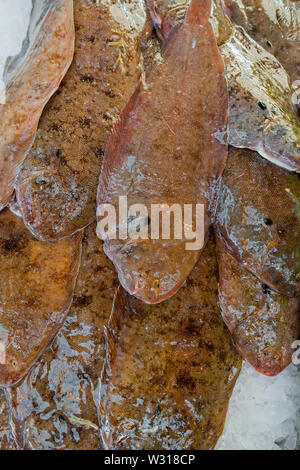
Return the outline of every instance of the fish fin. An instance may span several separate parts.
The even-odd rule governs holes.
[[[190,25],[196,24],[199,25],[203,25],[207,23],[209,19],[211,14],[212,6],[211,0],[192,0],[186,14],[185,20],[185,24]]]
[[[107,359],[108,359],[107,364],[111,363],[114,359],[116,350],[115,345],[117,341],[121,328],[122,320],[130,310],[127,299],[127,295],[121,286],[116,291],[113,303],[111,315],[107,326],[104,327],[104,333],[106,345]]]

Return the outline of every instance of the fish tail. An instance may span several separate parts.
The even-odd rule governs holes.
[[[210,17],[212,7],[211,0],[192,0],[187,11],[185,19],[185,24],[192,25],[192,24],[203,25],[207,23]]]

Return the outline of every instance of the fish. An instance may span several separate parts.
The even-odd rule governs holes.
[[[221,2],[215,2],[210,21],[215,25],[214,29],[222,58],[225,64],[226,76],[228,82],[229,104],[228,144],[240,148],[247,148],[257,152],[263,157],[275,164],[291,171],[300,172],[300,124],[294,103],[294,91],[288,73],[272,53],[266,50],[247,33],[243,27],[232,24],[221,6]],[[148,4],[154,23],[160,34],[165,40],[173,28],[182,23],[189,1],[181,4],[173,0],[148,0]]]
[[[21,166],[33,143],[41,114],[50,97],[54,94],[71,63],[73,57],[74,41],[73,0],[56,0],[52,2],[44,1],[34,2],[31,17],[31,24],[20,54],[7,62],[4,76],[5,90],[4,104],[0,104],[0,211],[5,208],[14,190],[15,182]]]
[[[0,289],[0,387],[13,386],[22,380],[53,339],[63,323],[72,302],[73,293],[80,263],[82,233],[78,233],[72,237],[55,243],[43,243],[35,239],[26,228],[22,219],[6,209],[0,213],[0,262],[2,270]]]
[[[298,1],[290,0],[224,0],[231,17],[232,21],[240,25],[264,48],[274,55],[284,67],[290,76],[292,82],[299,81],[300,71],[300,5]]]
[[[98,450],[102,448],[99,436],[98,405],[98,383],[105,356],[104,326],[108,323],[118,282],[114,268],[102,250],[102,242],[96,237],[96,227],[94,222],[84,231],[82,245],[82,259],[74,293],[72,305],[64,324],[53,342],[34,366],[22,384],[9,390],[9,401],[14,425],[20,448],[35,450]]]
[[[194,0],[191,4],[185,18],[185,22],[169,36],[162,58],[151,70],[145,82],[139,85],[125,107],[108,140],[99,181],[97,216],[98,220],[97,233],[104,242],[104,251],[116,267],[121,285],[131,294],[147,303],[154,304],[168,299],[179,290],[199,259],[211,221],[211,215],[220,178],[223,172],[227,156],[226,138],[228,111],[228,96],[223,64],[209,20],[211,2]],[[204,211],[198,232],[201,243],[191,249],[186,247],[187,236],[165,239],[154,236],[138,236],[112,239],[107,233],[101,211],[107,204],[114,208],[120,217],[119,205],[120,197],[125,197],[129,207],[139,204],[150,213],[153,205],[173,208],[175,203],[182,212],[184,204],[201,205]],[[151,218],[141,213],[140,225],[150,230]],[[130,235],[130,216],[124,221]],[[196,216],[194,212],[190,226],[194,225]],[[110,229],[118,228],[112,221]],[[176,224],[181,222],[178,217],[172,227]]]
[[[17,450],[16,446],[11,429],[9,421],[9,409],[6,400],[4,391],[0,389],[0,450]]]
[[[171,299],[159,305],[148,305],[129,295],[120,287],[117,292],[110,320],[106,328],[106,358],[101,378],[100,399],[101,434],[104,450],[205,450],[214,448],[222,431],[230,397],[241,367],[241,358],[233,346],[229,333],[223,322],[217,305],[218,299],[218,282],[217,263],[214,240],[211,236],[202,256],[183,288]]]
[[[259,373],[268,376],[275,376],[282,372],[292,361],[292,357],[294,353],[293,345],[300,337],[300,298],[290,298],[274,292],[236,261],[228,252],[221,240],[218,245],[219,273],[220,278],[219,285],[219,303],[223,318],[232,336],[234,343],[244,359],[248,361]]]
[[[150,23],[142,0],[131,2],[127,0],[105,0],[91,2],[87,0],[77,0],[74,4],[74,14],[76,33],[74,60],[59,89],[49,102],[41,118],[34,144],[24,163],[16,184],[16,194],[25,224],[35,237],[43,241],[55,241],[69,236],[86,227],[95,220],[97,187],[105,145],[111,129],[124,105],[131,95],[142,74],[142,58],[140,46],[151,32]]]
[[[245,149],[235,149],[231,146],[226,169],[223,176],[216,208],[214,226],[218,235],[223,241],[230,254],[245,268],[252,272],[261,282],[280,294],[290,297],[296,297],[300,295],[300,183],[298,175],[278,167],[260,158],[258,154]]]

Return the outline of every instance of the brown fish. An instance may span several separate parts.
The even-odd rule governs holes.
[[[42,116],[34,145],[27,158],[17,182],[17,196],[26,226],[40,240],[52,241],[68,236],[88,225],[95,219],[96,207],[96,194],[102,159],[108,135],[120,112],[136,86],[142,71],[140,45],[146,36],[150,21],[147,21],[146,8],[141,1],[133,3],[126,0],[91,2],[87,0],[75,0],[74,8],[76,35],[74,60],[57,94],[51,99]]]
[[[274,55],[281,63],[290,75],[292,81],[299,81],[300,71],[300,3],[296,0],[223,0],[230,11],[232,20],[238,24],[242,25],[251,36],[263,47]]]
[[[158,303],[174,295],[184,282],[199,258],[202,246],[198,246],[193,250],[186,250],[187,236],[167,240],[144,236],[113,240],[108,238],[101,219],[102,204],[110,204],[118,208],[119,196],[126,196],[128,205],[141,204],[150,213],[152,204],[159,204],[169,208],[176,204],[182,209],[184,204],[204,204],[205,210],[204,233],[210,224],[216,189],[226,161],[227,149],[224,140],[227,129],[227,89],[223,64],[209,20],[211,10],[209,1],[194,0],[191,4],[185,18],[185,22],[169,36],[162,59],[151,71],[145,85],[141,84],[131,98],[109,138],[100,178],[98,193],[98,234],[105,242],[105,251],[115,265],[122,285],[128,292],[148,303]],[[141,220],[142,227],[150,225],[148,216]],[[125,218],[126,229],[130,229],[130,218]]]
[[[222,57],[224,61],[228,84],[229,100],[228,144],[236,147],[252,149],[268,160],[291,171],[300,171],[300,125],[293,101],[293,91],[288,74],[275,57],[251,38],[243,28],[231,24],[221,7],[221,2],[215,1],[210,21],[213,26]],[[182,4],[177,0],[148,0],[148,5],[157,30],[166,39],[174,27],[183,21],[185,11],[189,5],[189,0]]]
[[[68,450],[85,450],[100,449],[98,414],[98,383],[105,356],[104,333],[104,324],[108,322],[112,307],[114,294],[118,285],[116,273],[113,266],[102,251],[102,244],[96,236],[94,223],[84,232],[81,266],[76,284],[73,303],[65,322],[50,348],[44,353],[40,360],[34,367],[24,383],[10,394],[10,402],[17,435],[25,448],[39,450],[61,449]]]
[[[234,349],[228,332],[222,321],[217,305],[218,298],[217,265],[214,240],[211,238],[200,260],[184,287],[171,300],[156,306],[148,306],[135,298],[129,297],[121,287],[116,296],[114,307],[106,333],[107,339],[107,354],[103,372],[100,396],[100,406],[102,421],[101,433],[105,449],[129,450],[191,450],[213,449],[222,431],[230,397],[241,366],[241,359]]]
[[[11,62],[4,77],[6,84],[6,96],[5,103],[0,106],[0,210],[6,206],[13,192],[15,180],[21,165],[30,149],[34,140],[38,123],[43,109],[50,98],[57,89],[71,62],[73,56],[74,42],[73,0],[56,0],[51,2],[47,1],[35,2],[31,16],[31,20],[34,26],[27,39],[29,44],[26,50],[21,50],[21,55]]]
[[[0,256],[2,272],[0,287],[0,386],[10,386],[20,381],[26,374],[52,340],[63,323],[71,303],[80,260],[81,234],[77,234],[71,238],[55,243],[42,243],[33,238],[24,225],[21,219],[6,209],[0,214]]]
[[[291,363],[294,350],[292,346],[294,342],[300,338],[300,300],[296,298],[290,298],[276,293],[263,284],[252,274],[241,266],[226,250],[221,242],[219,248],[219,271],[220,275],[219,294],[219,302],[224,320],[231,333],[235,344],[243,357],[259,372],[268,376],[276,376]]]
[[[228,250],[237,260],[241,264],[271,288],[279,293],[292,297],[300,295],[300,183],[298,175],[279,168],[260,158],[258,154],[250,151],[230,148],[227,166],[224,173],[217,206],[215,224],[218,234],[223,240]]]

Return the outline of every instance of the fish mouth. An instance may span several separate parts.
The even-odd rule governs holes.
[[[0,387],[4,387],[5,388],[17,385],[20,381],[24,378],[28,371],[27,369],[17,369],[12,366],[0,364]]]

